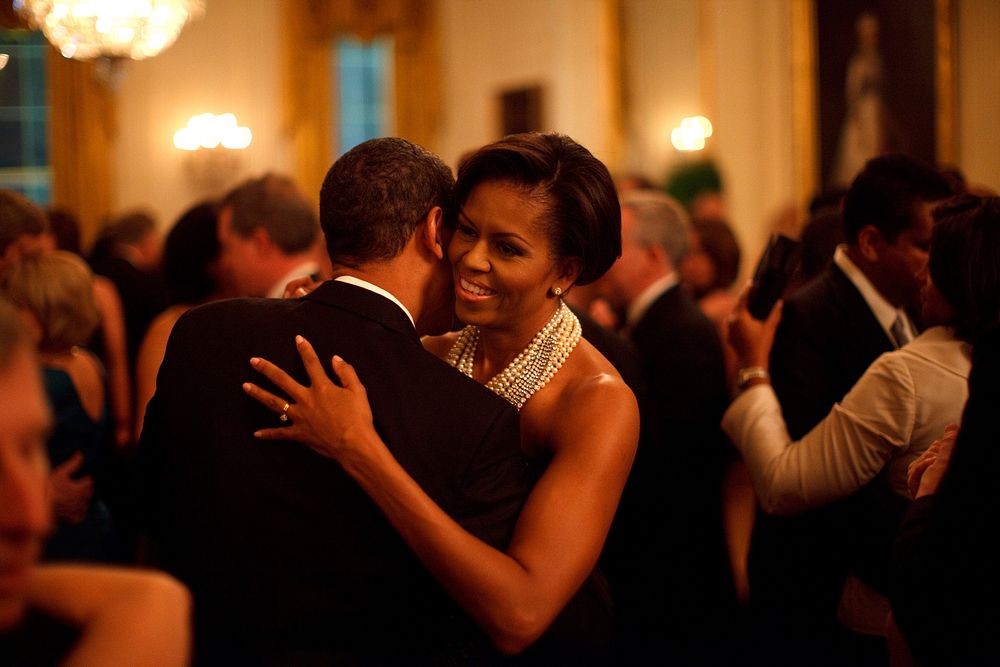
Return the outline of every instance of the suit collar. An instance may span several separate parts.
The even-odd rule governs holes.
[[[628,306],[626,316],[626,326],[633,327],[644,317],[650,306],[669,290],[678,285],[678,278],[676,272],[670,272],[655,281],[645,288]]]
[[[315,290],[301,299],[317,302],[329,306],[348,310],[356,314],[379,323],[388,328],[408,336],[419,342],[419,337],[407,313],[400,306],[384,296],[363,287],[346,282],[329,280],[323,283]]]
[[[833,263],[855,287],[860,294],[882,328],[892,341],[892,326],[897,317],[902,318],[905,327],[909,329],[908,333],[910,339],[916,337],[916,329],[905,310],[901,308],[897,308],[887,301],[872,283],[865,273],[852,261],[845,250],[845,246],[841,245],[837,248],[833,259]]]

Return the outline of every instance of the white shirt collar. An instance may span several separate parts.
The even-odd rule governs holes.
[[[670,272],[655,281],[645,288],[629,305],[626,312],[626,325],[633,326],[642,319],[648,309],[664,292],[678,284],[678,277],[676,272]]]
[[[347,275],[343,275],[334,279],[337,281],[348,283],[368,290],[378,294],[388,299],[400,307],[414,326],[415,328],[415,321],[408,309],[393,295],[389,292],[380,287],[355,276]]]
[[[834,255],[834,262],[858,290],[881,326],[891,340],[895,340],[891,330],[893,324],[897,317],[901,316],[904,325],[908,331],[910,341],[917,336],[915,327],[904,310],[895,307],[882,296],[864,273],[848,256],[845,245],[838,245]]]
[[[282,298],[286,285],[293,280],[304,277],[316,274],[319,270],[319,266],[317,262],[313,261],[309,261],[298,265],[277,281],[268,292],[266,296],[269,298]]]

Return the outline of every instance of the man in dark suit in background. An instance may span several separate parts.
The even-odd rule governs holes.
[[[918,311],[932,229],[931,204],[951,194],[947,182],[930,166],[899,154],[874,158],[854,180],[842,207],[845,244],[838,247],[831,265],[786,301],[770,358],[771,379],[792,439],[801,438],[829,413],[879,355],[901,346],[917,335],[918,328],[908,313]],[[879,553],[877,549],[853,548],[850,541],[868,530],[892,535],[893,528],[879,529],[876,517],[859,517],[850,511],[850,499],[799,517],[770,517],[758,512],[749,557],[750,596],[757,615],[790,648],[782,658],[792,665],[823,652],[826,641],[839,641],[835,613],[853,552]]]
[[[728,402],[723,355],[716,329],[681,287],[675,270],[688,250],[688,215],[674,200],[659,192],[639,190],[622,195],[622,255],[600,283],[611,305],[625,312],[625,329],[638,350],[646,394],[640,405],[642,428],[638,453],[605,549],[605,563],[616,597],[616,613],[625,655],[635,659],[661,654],[672,655],[685,665],[721,659],[710,651],[723,645],[726,614],[734,600],[722,532],[721,487],[727,447],[718,422]]]
[[[516,413],[507,403],[423,350],[418,336],[445,331],[451,323],[453,303],[452,273],[445,256],[445,219],[453,183],[450,170],[434,155],[402,139],[376,139],[355,147],[332,166],[321,190],[321,220],[336,278],[297,300],[243,299],[213,303],[190,311],[177,323],[169,343],[140,441],[150,532],[159,549],[160,564],[188,584],[195,598],[196,659],[213,664],[349,664],[460,657],[485,642],[423,568],[370,500],[337,463],[291,442],[254,440],[254,430],[277,423],[275,415],[244,394],[240,385],[250,380],[276,391],[250,368],[250,357],[263,356],[307,382],[293,339],[299,333],[311,341],[322,359],[337,353],[354,365],[367,388],[377,430],[400,462],[428,494],[468,530],[501,550],[507,545],[526,490]]]

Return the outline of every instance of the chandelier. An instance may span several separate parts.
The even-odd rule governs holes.
[[[187,21],[203,13],[203,0],[15,0],[14,5],[35,27],[41,29],[48,40],[67,58],[86,60],[99,58],[139,60],[157,55],[172,44]]]

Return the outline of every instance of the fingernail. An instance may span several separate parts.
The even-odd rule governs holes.
[[[252,385],[249,383],[244,383],[243,382],[242,387],[245,392],[250,393],[252,390]]]
[[[338,363],[343,362],[343,359],[338,355],[334,355],[333,357],[333,361]]]
[[[259,364],[261,360],[262,359],[255,357],[251,357],[250,362],[251,366],[256,368]]]
[[[260,438],[262,432],[260,431],[255,431],[253,434],[255,438]]]
[[[295,340],[296,344],[300,344],[304,343],[304,338],[300,335],[296,335]]]
[[[301,287],[300,287],[296,289],[296,295],[301,296],[305,296],[307,293],[305,289]]]

